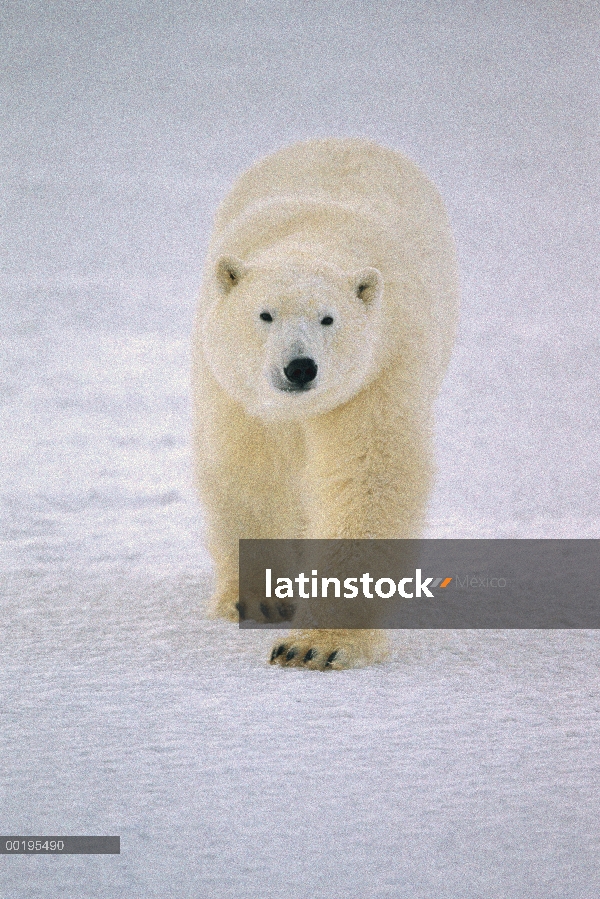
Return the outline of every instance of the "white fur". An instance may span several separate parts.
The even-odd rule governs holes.
[[[364,140],[326,139],[293,145],[257,163],[240,178],[217,212],[200,299],[195,336],[194,365],[195,422],[198,485],[208,513],[209,546],[216,565],[217,587],[212,606],[214,613],[237,618],[237,547],[239,538],[386,538],[419,536],[433,474],[431,453],[432,405],[451,353],[458,311],[458,289],[454,245],[441,199],[432,184],[416,166],[400,154]],[[364,664],[383,657],[382,634],[372,631],[311,631],[289,637],[285,646],[315,647],[316,655],[306,666],[323,668],[326,652],[339,645],[334,667]],[[298,356],[315,360],[317,375],[304,390],[292,390],[283,369]],[[260,313],[270,313],[272,322],[261,321]],[[301,651],[288,663],[300,664]],[[331,325],[321,324],[326,315],[334,319]]]

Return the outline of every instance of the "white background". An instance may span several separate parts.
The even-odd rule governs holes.
[[[120,857],[0,858],[0,899],[204,897],[406,899],[591,899],[600,893],[598,805],[598,638],[596,632],[397,632],[392,661],[368,670],[331,673],[273,670],[265,662],[271,635],[202,619],[212,577],[190,471],[189,337],[212,213],[234,178],[259,156],[294,140],[313,136],[364,135],[406,152],[432,176],[446,200],[459,248],[464,308],[457,347],[438,405],[438,480],[430,511],[430,536],[599,537],[598,436],[599,87],[597,62],[600,10],[594,2],[251,2],[5,2],[0,13],[2,154],[0,434],[2,615],[0,743],[0,832],[7,834],[121,834]]]

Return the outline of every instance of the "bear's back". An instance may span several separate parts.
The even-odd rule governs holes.
[[[443,214],[443,205],[435,187],[418,167],[402,154],[364,139],[346,138],[329,138],[296,143],[260,160],[240,177],[219,208],[215,221],[216,232],[224,231],[251,207],[262,202],[301,198],[322,203],[332,202],[358,208],[373,215],[392,229],[406,219],[406,214],[431,219],[431,213]]]

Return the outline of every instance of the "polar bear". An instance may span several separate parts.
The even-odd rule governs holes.
[[[212,614],[235,620],[246,615],[258,621],[290,616],[287,607],[276,609],[238,595],[238,542],[240,538],[419,538],[433,476],[433,404],[450,357],[458,315],[458,280],[454,241],[441,198],[429,179],[406,157],[367,139],[317,139],[294,144],[261,160],[241,176],[218,209],[207,257],[196,322],[193,355],[194,422],[197,482],[207,515],[208,546],[216,568],[216,590],[211,602]],[[361,666],[382,660],[387,652],[386,632],[375,630],[297,630],[275,643],[269,660],[274,664],[323,669]]]

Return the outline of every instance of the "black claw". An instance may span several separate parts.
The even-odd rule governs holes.
[[[288,651],[286,655],[286,660],[289,661],[295,657],[297,652],[297,650],[293,647],[288,650]]]
[[[277,606],[277,611],[281,619],[285,621],[289,621],[293,619],[295,612],[295,605],[291,604],[283,603],[279,603]]]
[[[282,644],[275,648],[274,648],[272,653],[271,660],[272,661],[278,658],[285,650],[285,646],[286,645]]]
[[[268,621],[272,620],[273,615],[272,611],[270,606],[265,603],[260,603],[259,607],[264,617]]]
[[[328,656],[325,667],[330,666],[333,661],[334,661],[338,654],[338,650],[334,651]]]
[[[246,616],[246,604],[240,601],[235,603],[235,607],[238,611],[240,620],[245,620]]]
[[[306,652],[306,653],[303,660],[304,662],[308,662],[314,658],[316,654],[316,650],[312,648]]]

